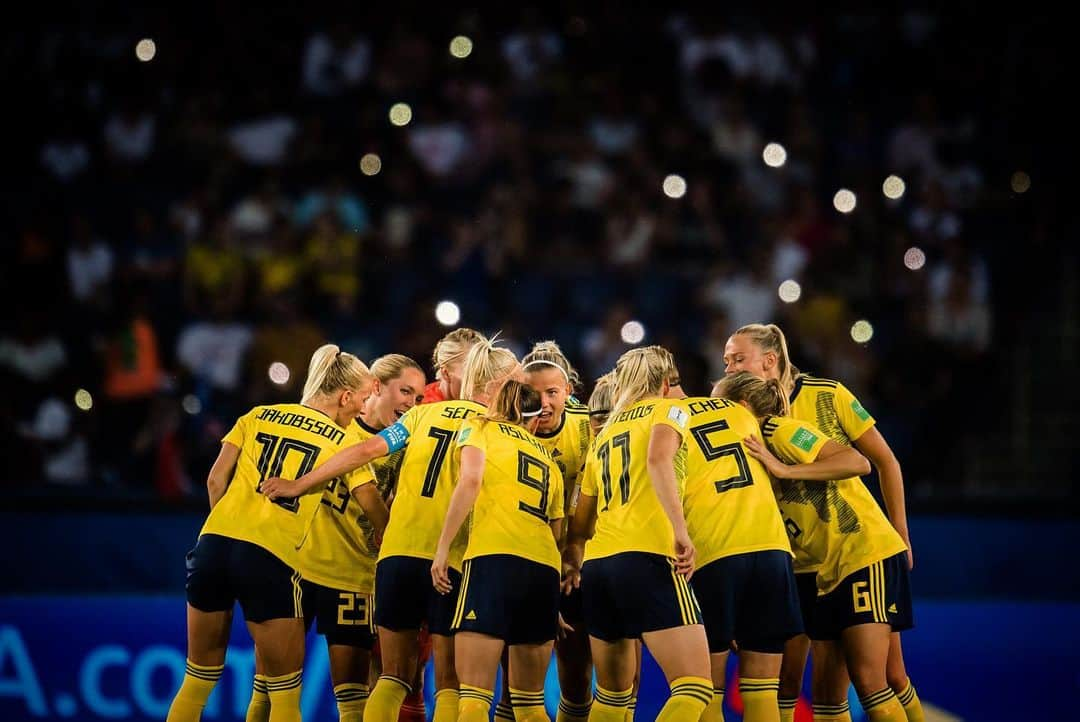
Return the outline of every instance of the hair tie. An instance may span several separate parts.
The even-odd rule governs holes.
[[[553,367],[560,371],[569,385],[570,381],[567,371],[560,365],[554,362],[546,360],[534,360],[525,364],[522,368],[523,371],[527,370],[530,366],[539,365],[544,365]]]

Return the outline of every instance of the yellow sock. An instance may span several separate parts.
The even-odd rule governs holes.
[[[404,680],[390,675],[381,675],[377,681],[368,698],[364,713],[364,722],[397,722],[401,706],[407,696],[411,691],[411,685]]]
[[[458,722],[488,722],[491,709],[494,699],[494,691],[464,684],[460,684],[459,694]]]
[[[778,699],[779,678],[753,678],[739,677],[740,693],[744,706],[744,722],[780,722]]]
[[[925,722],[925,718],[921,703],[909,678],[903,690],[897,693],[897,697],[904,709],[908,722]]]
[[[266,684],[266,679],[265,675],[255,674],[253,684],[253,693],[246,713],[245,722],[269,722],[270,704]]]
[[[512,703],[501,700],[496,704],[494,719],[504,722],[513,722],[515,718]]]
[[[439,690],[435,693],[435,703],[433,713],[433,722],[454,722],[458,719],[459,697],[458,690],[451,688]]]
[[[561,695],[556,718],[556,722],[582,722],[588,719],[591,706],[591,701],[583,703],[577,703],[571,702]]]
[[[515,722],[551,722],[547,715],[544,704],[544,690],[533,691],[510,688],[510,692]]]
[[[838,705],[816,704],[812,706],[814,722],[851,722],[850,712],[848,703],[846,701]]]
[[[625,716],[625,722],[634,722],[634,717],[636,708],[637,696],[635,692],[632,696],[627,706]]]
[[[871,722],[907,722],[907,717],[902,705],[891,688],[887,687],[877,692],[860,698],[863,708]]]
[[[205,666],[197,665],[188,660],[183,681],[168,711],[167,722],[199,722],[204,707],[213,689],[223,672],[224,666]]]
[[[367,684],[359,683],[344,683],[334,686],[333,690],[339,713],[339,722],[362,722],[364,711],[369,695],[369,689]]]
[[[687,676],[674,679],[671,684],[671,695],[654,722],[684,722],[688,720],[699,720],[703,712],[714,696],[712,680],[702,677]]]
[[[701,722],[724,722],[723,705],[723,700],[726,689],[714,689],[714,693],[713,698],[707,706],[701,717]]]
[[[797,698],[788,698],[778,697],[778,705],[781,722],[793,722],[798,700]]]
[[[302,678],[302,670],[298,670],[292,673],[275,677],[267,677],[266,681],[270,703],[270,709],[269,722],[301,722],[300,705]]]
[[[603,688],[598,684],[596,688],[588,719],[589,722],[625,722],[626,711],[633,696],[633,688],[618,692],[614,692]]]

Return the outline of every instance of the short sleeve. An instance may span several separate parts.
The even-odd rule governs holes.
[[[791,419],[784,419],[767,438],[768,444],[781,459],[791,463],[811,463],[816,460],[828,438],[823,431],[809,424]]]
[[[350,492],[366,484],[376,482],[376,476],[372,466],[370,463],[362,466],[345,475],[344,480],[346,486]]]
[[[685,434],[690,416],[689,412],[682,402],[678,401],[673,401],[668,404],[659,404],[653,413],[652,420],[654,425],[662,424],[671,427],[682,436]]]
[[[221,439],[222,443],[229,443],[241,449],[253,423],[254,416],[256,409],[254,409],[238,419],[230,431]]]
[[[847,437],[854,442],[875,424],[875,420],[852,393],[844,386],[838,382],[834,399],[835,409],[840,424]]]
[[[564,479],[560,470],[556,464],[550,464],[551,474],[549,481],[549,502],[547,512],[548,518],[552,520],[563,518],[565,515],[564,494]]]
[[[457,436],[457,446],[460,448],[466,446],[471,446],[479,449],[482,451],[486,451],[486,442],[485,435],[481,426],[477,420],[470,419],[465,421],[462,425]]]
[[[590,450],[588,455],[582,472],[579,478],[581,486],[581,494],[593,497],[597,497],[599,493],[597,480],[596,457],[594,453]]]
[[[419,407],[413,407],[406,412],[398,421],[397,423],[404,427],[410,436],[415,433],[421,414]]]

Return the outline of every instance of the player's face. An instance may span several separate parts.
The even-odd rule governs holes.
[[[727,341],[723,358],[726,374],[731,374],[743,371],[747,371],[761,378],[769,378],[765,355],[760,348],[748,336],[736,334],[731,336]]]
[[[424,375],[420,370],[413,368],[406,368],[399,376],[381,385],[375,397],[374,420],[382,428],[386,428],[394,423],[421,400],[426,380]]]
[[[538,430],[542,433],[554,430],[561,423],[566,403],[570,393],[570,386],[566,383],[566,378],[560,370],[551,366],[539,366],[531,369],[528,373],[528,382],[541,396],[542,405],[539,420]]]

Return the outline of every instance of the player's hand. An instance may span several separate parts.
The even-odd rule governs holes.
[[[768,449],[762,441],[755,436],[750,436],[743,439],[742,443],[750,455],[761,462],[766,468],[771,475],[777,478],[785,478],[787,471],[787,465],[775,457]]]
[[[580,588],[580,570],[569,568],[564,564],[563,571],[563,578],[561,584],[562,594],[569,596],[573,590]]]
[[[452,590],[452,586],[448,572],[448,549],[439,548],[437,551],[431,567],[431,574],[434,588],[441,594],[448,594]]]
[[[686,530],[676,531],[675,538],[675,567],[677,572],[685,577],[689,581],[694,569],[696,550]]]
[[[573,627],[567,623],[566,623],[560,611],[558,618],[558,629],[557,633],[558,639],[563,640],[571,633],[575,631]]]
[[[271,500],[279,498],[293,498],[299,495],[299,485],[296,481],[288,480],[277,477],[272,477],[262,481],[259,488],[260,492]]]

